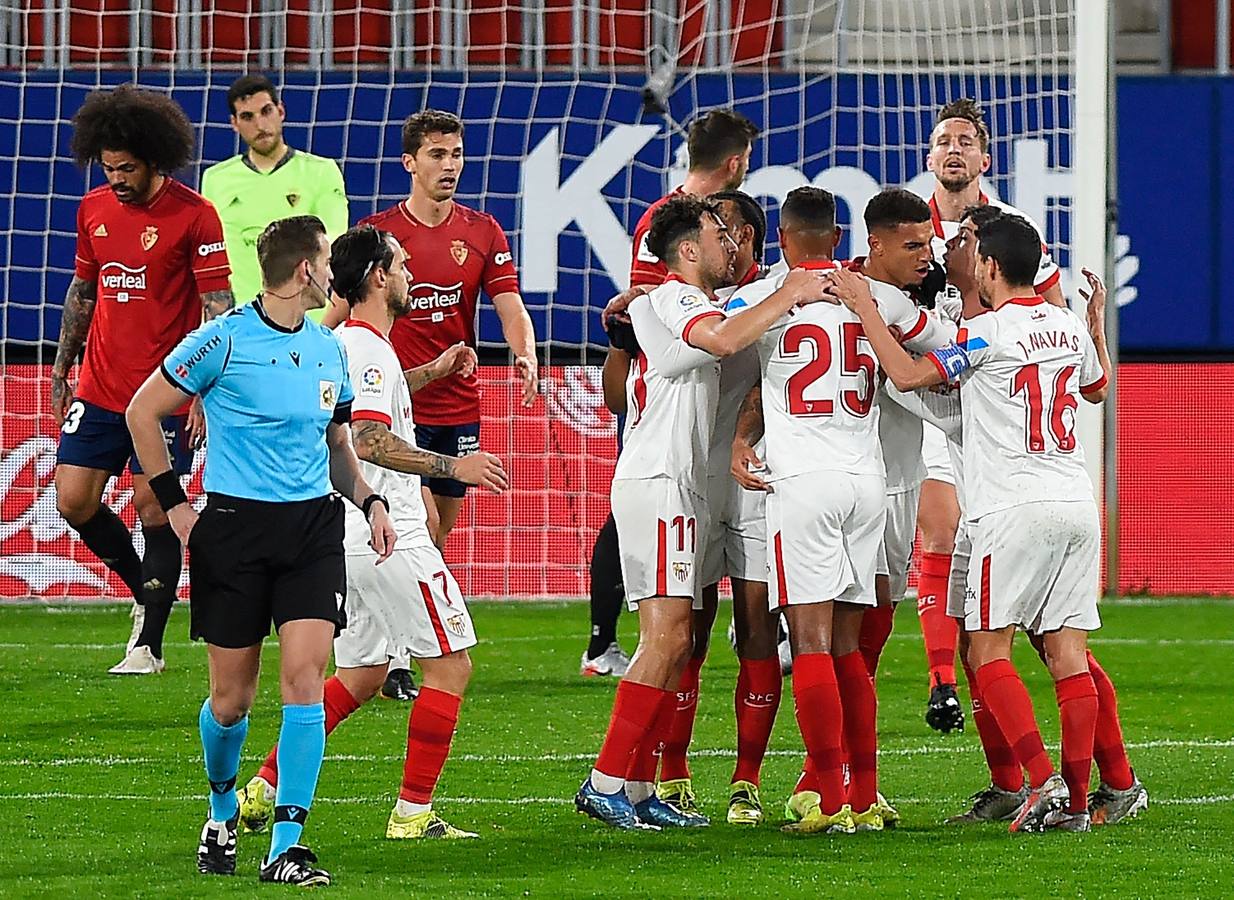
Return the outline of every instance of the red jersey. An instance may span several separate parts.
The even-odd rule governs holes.
[[[678,187],[652,204],[637,222],[633,237],[633,256],[630,273],[630,286],[659,286],[667,280],[669,274],[666,265],[657,257],[649,251],[646,245],[647,236],[654,213],[670,199],[683,194],[682,187]]]
[[[395,235],[407,254],[412,283],[409,290],[411,312],[396,320],[389,336],[404,370],[430,362],[459,340],[474,348],[476,342],[476,321],[478,300],[481,289],[490,297],[519,290],[518,279],[506,236],[493,216],[455,203],[451,212],[441,224],[430,227],[414,217],[404,202],[360,221]],[[457,425],[480,421],[478,378],[454,375],[433,382],[416,392],[413,399],[416,423],[431,425]]]
[[[89,330],[76,396],[109,411],[123,413],[139,386],[183,338],[202,323],[202,293],[229,289],[230,273],[220,220],[214,206],[199,194],[168,176],[154,198],[142,205],[121,203],[107,184],[86,193],[78,208],[75,273],[80,279],[97,282],[97,302]]]

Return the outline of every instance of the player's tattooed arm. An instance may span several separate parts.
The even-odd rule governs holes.
[[[446,349],[434,360],[421,366],[405,370],[403,374],[412,394],[430,383],[453,374],[466,378],[474,374],[478,360],[475,350],[460,341]]]
[[[327,425],[326,436],[329,453],[329,472],[332,487],[363,511],[365,500],[375,493],[363,475],[351,437],[350,429],[336,420]],[[370,546],[378,554],[377,565],[390,556],[397,540],[397,533],[391,520],[387,503],[374,503],[365,511],[370,529]]]
[[[755,383],[748,392],[739,411],[736,431],[731,450],[730,473],[744,489],[771,492],[771,488],[765,480],[752,470],[763,468],[763,464],[753,448],[764,435],[764,422],[761,395],[761,383]]]
[[[208,322],[214,318],[227,312],[235,307],[234,295],[230,289],[207,292],[202,296],[202,300],[204,312],[204,320]]]
[[[68,380],[69,372],[84,346],[97,303],[97,282],[93,279],[87,280],[74,276],[65,297],[58,348],[52,371],[52,411],[58,426],[62,425],[72,394]]]
[[[382,422],[366,419],[352,422],[353,439],[359,459],[391,470],[434,478],[448,478],[485,487],[494,492],[503,491],[508,482],[503,466],[497,457],[482,451],[456,458],[445,456],[416,447],[396,435]]]

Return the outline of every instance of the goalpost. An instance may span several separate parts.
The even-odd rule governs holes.
[[[472,494],[447,553],[469,595],[531,596],[584,594],[592,540],[605,516],[615,445],[614,422],[601,403],[597,369],[605,343],[597,312],[627,281],[632,226],[648,205],[682,179],[685,158],[682,128],[700,109],[732,104],[762,127],[745,188],[769,206],[772,261],[778,201],[799,184],[814,183],[835,192],[845,233],[841,254],[864,252],[863,206],[884,185],[903,184],[926,195],[932,186],[923,161],[934,114],[949,99],[973,95],[988,111],[994,163],[985,188],[1038,220],[1064,273],[1064,290],[1074,300],[1081,262],[1106,272],[1110,110],[1107,0],[653,0],[649,3],[548,0],[290,0],[238,0],[225,6],[186,0],[112,0],[102,3],[0,1],[0,260],[4,298],[0,400],[0,596],[122,596],[122,589],[76,541],[56,513],[50,486],[55,443],[46,386],[63,297],[71,276],[75,205],[100,173],[80,174],[68,159],[69,121],[88,90],[129,81],[173,93],[196,125],[201,161],[179,177],[196,188],[202,168],[238,151],[225,106],[226,87],[245,69],[270,73],[284,94],[289,143],[340,161],[355,219],[404,198],[409,186],[399,161],[399,123],[426,104],[458,111],[466,121],[466,158],[458,199],[494,214],[509,234],[545,363],[543,397],[532,411],[521,411],[503,367],[501,332],[491,308],[482,303],[480,339],[487,361],[482,445],[505,457],[514,485],[502,498]],[[1081,436],[1099,485],[1102,459],[1100,416],[1081,419]],[[1118,559],[1111,441],[1104,464],[1111,561]],[[107,498],[133,524],[128,481],[111,486]]]

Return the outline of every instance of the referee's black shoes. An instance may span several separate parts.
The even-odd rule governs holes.
[[[236,858],[238,815],[225,822],[207,821],[202,831],[197,854],[198,871],[204,874],[225,875],[234,875],[236,867]]]
[[[417,696],[418,690],[414,682],[412,674],[409,669],[390,669],[380,692],[382,697],[386,699],[403,702],[409,702]]]

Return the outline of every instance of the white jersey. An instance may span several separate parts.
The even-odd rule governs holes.
[[[411,394],[395,351],[387,337],[367,322],[349,318],[336,329],[347,353],[349,374],[354,391],[352,421],[374,420],[385,424],[392,433],[415,447],[415,424],[413,420]],[[397,534],[399,548],[433,544],[426,526],[426,512],[421,492],[421,480],[418,475],[398,472],[360,460],[361,471],[370,486],[389,500],[389,515]],[[361,510],[350,504],[346,504],[344,548],[347,555],[372,555],[374,551],[369,547],[370,529]]]
[[[760,364],[756,347],[752,345],[721,361],[718,402],[711,445],[709,451],[709,475],[713,477],[729,476],[732,443],[735,436],[738,414],[748,392],[760,380]],[[751,272],[741,284],[716,290],[716,299],[727,309],[727,305],[740,291],[767,276],[761,269]]]
[[[1039,296],[1059,282],[1061,275],[1060,269],[1053,259],[1045,242],[1045,234],[1040,225],[1015,207],[981,193],[978,202],[998,208],[1004,212],[1022,217],[1031,224],[1041,237],[1042,257],[1033,285]],[[959,232],[959,222],[943,221],[936,201],[932,195],[929,204],[934,232],[932,247],[936,261],[943,262],[947,242]],[[950,305],[957,306],[950,318],[958,318],[958,294],[953,290],[939,295],[940,308],[945,308],[949,314],[953,312]]]
[[[878,438],[878,413],[873,404],[877,383],[877,361],[856,315],[840,305],[820,301],[791,311],[774,324],[757,343],[762,371],[766,456],[769,481],[815,471],[842,471],[859,475],[884,475],[884,469]],[[944,345],[954,332],[938,320],[929,318],[902,292],[870,280],[871,290],[888,325],[897,327],[911,345],[923,350]],[[783,278],[767,277],[737,293],[728,305],[730,309],[756,305],[780,287]],[[839,268],[837,263],[807,263],[808,268],[825,269]]]
[[[1094,345],[1083,322],[1073,313],[1036,297],[1013,299],[995,311],[967,320],[953,343],[928,355],[947,379],[961,379],[966,514],[969,521],[1021,504],[1044,501],[1082,501],[1094,504],[1093,489],[1075,431],[1079,395],[1101,389],[1106,379]]]
[[[709,447],[712,441],[719,386],[720,362],[714,357],[689,345],[690,330],[701,320],[725,315],[702,290],[674,277],[631,303],[628,312],[641,348],[631,367],[626,386],[628,413],[622,445],[613,480],[667,477],[680,482],[699,495],[705,495]]]

